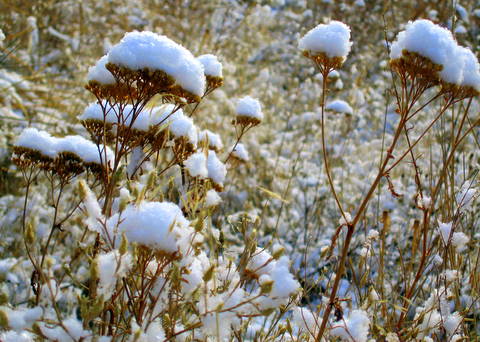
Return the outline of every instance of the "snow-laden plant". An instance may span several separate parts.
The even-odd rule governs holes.
[[[329,246],[330,254],[334,250],[342,230],[346,230],[332,283],[327,288],[328,299],[322,303],[314,321],[307,330],[315,341],[322,341],[328,330],[331,336],[337,336],[348,341],[367,341],[370,321],[365,311],[352,311],[349,317],[344,319],[339,294],[341,283],[346,271],[346,265],[351,242],[361,220],[365,219],[365,212],[382,179],[386,179],[392,197],[400,197],[390,176],[396,166],[409,157],[415,174],[417,207],[423,212],[423,219],[420,225],[415,248],[419,248],[419,260],[411,271],[411,279],[407,282],[400,313],[394,319],[393,330],[402,339],[422,338],[434,332],[442,322],[441,315],[435,312],[435,318],[427,308],[428,316],[420,323],[416,316],[411,324],[418,325],[422,335],[410,330],[404,330],[405,319],[411,306],[411,300],[419,289],[420,281],[427,271],[428,260],[432,257],[432,246],[429,241],[434,229],[431,223],[438,194],[444,182],[444,178],[457,147],[473,128],[463,130],[473,98],[480,93],[480,66],[476,57],[469,49],[459,46],[449,31],[425,19],[408,23],[405,31],[400,32],[391,47],[390,65],[398,80],[394,80],[393,91],[396,102],[396,112],[399,116],[391,140],[385,142],[387,147],[382,151],[378,170],[352,215],[346,210],[339,195],[330,164],[326,139],[325,109],[338,107],[338,101],[326,106],[326,96],[328,88],[328,75],[343,64],[350,50],[350,30],[345,24],[334,21],[326,25],[322,24],[309,31],[300,41],[299,46],[305,57],[311,59],[322,77],[322,90],[320,100],[321,114],[320,119],[323,162],[330,192],[334,199],[340,216],[339,225]],[[422,183],[415,153],[415,147],[430,130],[454,105],[466,103],[464,109],[459,113],[460,125],[454,132],[453,141],[441,174],[435,185],[429,189]],[[415,139],[410,135],[408,125],[414,125],[420,111],[437,99],[441,99],[437,111],[425,127]],[[446,224],[440,223],[442,239],[447,248],[453,246],[457,254],[469,240],[463,233],[453,233],[452,223]],[[471,202],[476,191],[469,182],[457,196],[457,206],[452,216],[456,221]],[[400,150],[399,142],[403,137],[407,143],[405,150]],[[370,247],[367,243],[360,255],[367,257]],[[385,213],[384,225],[388,223],[388,213]],[[380,285],[383,294],[385,285],[381,280]],[[382,239],[386,238],[387,231],[382,231]],[[336,317],[330,317],[333,310]],[[446,310],[445,315],[449,315],[450,311]]]
[[[332,307],[320,341],[462,341],[478,338],[479,303],[477,170],[479,168],[477,98],[469,99],[476,92],[463,86],[475,80],[475,72],[458,76],[464,62],[475,70],[476,38],[480,32],[478,4],[471,0],[425,2],[420,5],[415,1],[318,1],[314,0],[253,2],[218,0],[126,2],[121,0],[82,3],[72,7],[69,1],[47,0],[25,7],[25,1],[9,0],[9,10],[1,14],[5,36],[0,52],[0,321],[2,342],[29,341],[49,333],[50,340],[112,340],[108,328],[120,329],[113,339],[217,341],[220,338],[245,341],[314,341],[318,337],[326,307]],[[108,93],[108,86],[117,83],[113,74],[137,78],[155,77],[159,84],[170,80],[156,72],[128,76],[122,66],[108,65],[112,42],[117,42],[127,30],[152,30],[182,42],[196,55],[212,52],[222,57],[223,68],[214,55],[200,55],[206,83],[213,85],[199,103],[195,95],[200,88],[182,77],[183,95],[178,88],[169,93],[159,89],[132,123],[132,102],[122,99],[112,105],[82,90],[88,65],[95,65],[89,76],[89,87]],[[206,306],[184,305],[195,303],[201,296],[187,284],[196,284],[203,271],[203,258],[196,252],[204,250],[215,269],[212,288],[218,289],[219,270],[237,270],[247,294],[258,288],[272,296],[298,281],[304,289],[294,305],[263,311],[261,316],[211,309],[219,302],[234,304],[219,288],[216,293],[225,297],[208,298]],[[147,330],[131,314],[139,310],[138,297],[127,298],[114,295],[123,287],[138,287],[139,260],[155,249],[155,260],[172,260],[177,271],[185,267],[202,272],[181,273],[181,295],[160,298],[159,302],[174,302],[175,334],[168,330],[170,314],[161,314],[161,326],[152,323]],[[350,238],[345,264],[333,302],[330,300],[349,228],[385,157],[401,117],[395,94],[401,94],[403,73],[407,82],[417,72],[419,84],[437,83],[425,90],[412,110],[421,109],[405,125],[388,166],[403,157],[379,182]],[[52,148],[40,160],[23,158],[39,174],[30,185],[26,204],[20,169],[9,159],[12,144],[26,126],[36,128],[41,141]],[[317,26],[319,18],[334,18],[347,23],[324,24],[302,43],[300,54],[297,43],[305,29]],[[432,126],[448,96],[440,96],[429,102],[440,88],[467,99],[451,104]],[[100,164],[125,148],[116,173]],[[30,250],[35,258],[47,250],[43,263],[45,272],[37,274],[28,256]],[[264,124],[238,139],[242,125],[260,119]],[[173,47],[165,61],[183,60],[179,51],[162,39],[153,44]],[[110,212],[105,209],[104,181],[110,182],[113,177]],[[338,201],[344,210],[343,216],[325,174],[325,154]],[[325,101],[321,101],[324,77],[318,72],[326,64],[334,68],[326,77]],[[88,166],[78,154],[90,146],[96,151]],[[289,264],[281,254],[289,255],[293,276],[275,282]],[[247,93],[262,100],[261,108],[254,101],[237,101],[238,94]],[[110,317],[120,317],[114,309],[120,302],[124,320],[110,323]],[[402,25],[413,18],[429,18],[442,27],[420,21]],[[180,248],[191,236],[193,254]],[[50,239],[52,220],[58,207],[58,223]],[[162,66],[153,53],[146,59],[156,67]],[[146,269],[146,281],[153,278],[155,270]],[[53,180],[57,189],[64,182],[62,192],[51,192]],[[133,69],[142,64],[132,58],[128,62]],[[182,325],[193,316],[197,326]],[[236,322],[224,331],[222,322]],[[469,46],[470,50],[457,51],[458,45]],[[27,229],[22,219],[25,204]],[[53,175],[51,166],[64,173]],[[115,113],[123,112],[121,125]],[[235,133],[230,126],[235,113]],[[220,162],[228,168],[228,178]]]
[[[299,285],[289,270],[289,259],[278,246],[271,252],[258,245],[247,217],[242,218],[238,229],[245,240],[244,245],[229,251],[220,231],[212,225],[212,216],[222,199],[218,194],[226,185],[227,162],[247,160],[246,151],[240,141],[247,131],[261,123],[263,115],[259,101],[248,96],[238,100],[237,117],[232,121],[237,133],[234,145],[225,155],[220,136],[208,130],[199,131],[192,120],[201,121],[195,114],[201,100],[223,84],[222,66],[214,55],[203,55],[196,58],[186,49],[166,37],[150,32],[130,32],[89,70],[87,88],[97,99],[78,118],[90,135],[91,141],[79,136],[56,137],[34,128],[25,129],[15,143],[13,160],[22,172],[26,185],[22,223],[24,244],[32,267],[31,291],[26,291],[26,297],[36,308],[35,314],[2,309],[3,326],[29,336],[27,329],[39,338],[62,341],[121,341],[211,340],[225,341],[238,334],[243,334],[248,322],[259,317],[284,314],[299,291]],[[38,238],[35,219],[29,215],[29,200],[37,182],[46,178],[54,207],[46,239]],[[60,297],[64,286],[72,287],[68,306],[61,304]],[[57,257],[72,258],[69,266],[60,270],[55,267]],[[55,250],[61,243],[72,249],[72,255],[58,255]],[[70,240],[61,233],[70,229],[74,220],[77,231]],[[278,334],[276,323],[271,321],[271,330]]]

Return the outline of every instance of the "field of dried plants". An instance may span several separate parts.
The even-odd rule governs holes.
[[[480,229],[479,225],[480,109],[480,66],[477,59],[480,30],[480,2],[476,0],[448,1],[418,0],[390,1],[364,0],[137,0],[78,1],[74,0],[0,0],[0,342],[56,341],[61,342],[157,341],[208,342],[233,341],[270,342],[477,341],[480,337]]]

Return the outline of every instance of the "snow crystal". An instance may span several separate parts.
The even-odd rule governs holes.
[[[346,102],[342,100],[335,100],[331,102],[326,106],[326,109],[331,111],[339,113],[352,114],[353,112],[353,110],[350,105]]]
[[[299,42],[299,48],[304,51],[307,51],[312,54],[315,55],[322,53],[326,54],[329,58],[336,57],[346,57],[350,51],[352,43],[350,41],[350,28],[342,22],[336,21],[332,21],[328,24],[320,24],[306,34]]]
[[[101,84],[107,85],[116,83],[114,76],[107,70],[105,66],[108,62],[108,57],[109,56],[105,55],[96,62],[95,66],[89,68],[87,76],[87,81],[95,81]]]
[[[261,109],[261,105],[259,101],[249,96],[242,97],[237,103],[236,112],[237,116],[250,117],[262,121],[263,119],[263,114]]]
[[[359,310],[353,310],[343,324],[335,326],[331,329],[331,334],[334,336],[339,337],[346,341],[351,341],[352,339],[356,342],[366,342],[368,337],[370,321],[365,311]]]
[[[179,85],[186,90],[198,96],[203,96],[205,89],[205,78],[203,65],[194,57],[190,51],[165,36],[147,31],[140,32],[136,31],[127,33],[119,43],[113,46],[108,54],[108,61],[114,64],[126,67],[133,70],[137,70],[147,68],[153,70],[159,70],[163,71],[174,78]]]
[[[222,77],[222,65],[218,60],[217,56],[210,54],[207,54],[199,56],[198,55],[197,59],[203,66],[205,75],[209,76],[218,77]]]
[[[186,160],[185,160],[184,164],[190,175],[191,177],[208,178],[207,159],[204,152],[197,152],[193,154]]]

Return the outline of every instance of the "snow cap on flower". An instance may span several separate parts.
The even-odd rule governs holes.
[[[330,58],[339,57],[345,59],[350,51],[352,43],[350,40],[350,28],[344,23],[337,21],[332,21],[327,24],[321,24],[312,29],[303,37],[299,40],[299,48],[313,56],[323,54]]]

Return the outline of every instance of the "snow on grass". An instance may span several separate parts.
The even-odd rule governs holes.
[[[199,136],[198,140],[201,142],[208,143],[208,148],[217,151],[219,151],[223,149],[223,144],[220,135],[214,133],[209,130],[203,130],[199,132]]]
[[[219,159],[214,151],[209,151],[207,161],[208,177],[216,184],[222,187],[226,177],[227,171],[225,164]]]
[[[370,320],[367,315],[365,311],[361,310],[353,310],[349,315],[343,322],[341,321],[334,325],[330,333],[334,336],[339,337],[344,341],[366,342],[368,338]]]
[[[148,111],[144,110],[139,112],[131,105],[126,105],[120,110],[119,106],[110,106],[107,101],[103,101],[101,105],[97,102],[90,104],[78,118],[80,120],[93,120],[104,121],[108,123],[115,124],[119,123],[124,126],[142,131],[147,131],[150,126],[150,115]]]

